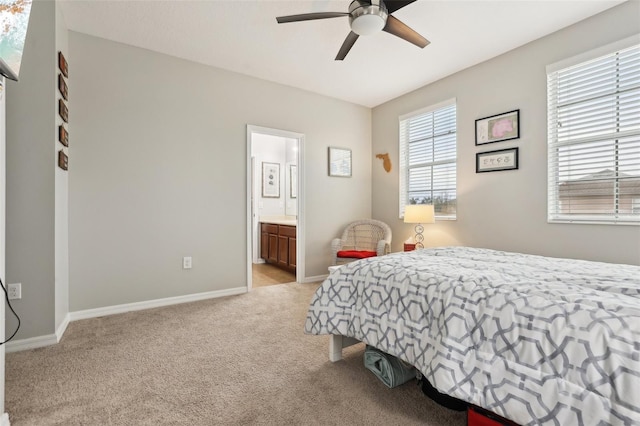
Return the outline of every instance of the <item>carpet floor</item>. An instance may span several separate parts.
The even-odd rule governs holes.
[[[318,285],[291,283],[257,288],[247,294],[72,322],[60,343],[51,347],[6,354],[6,408],[12,425],[352,425],[403,425],[464,426],[466,415],[439,406],[424,396],[414,380],[394,389],[387,389],[362,363],[363,344],[345,350],[345,360],[335,363],[328,362],[328,337],[304,335],[303,325],[309,300]]]

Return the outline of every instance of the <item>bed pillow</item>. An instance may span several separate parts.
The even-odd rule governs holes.
[[[355,258],[362,259],[376,256],[377,252],[373,251],[355,250],[342,250],[344,251],[339,251],[337,252],[337,256],[341,258]]]

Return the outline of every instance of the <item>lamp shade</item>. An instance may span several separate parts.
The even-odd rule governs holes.
[[[418,204],[405,205],[404,219],[404,223],[419,223],[423,224],[430,223],[435,223],[434,205]]]

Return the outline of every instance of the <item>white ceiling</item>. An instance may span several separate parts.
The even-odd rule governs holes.
[[[537,0],[532,1],[510,0],[443,1],[419,0],[392,14],[432,42],[423,50],[403,40],[384,32],[366,37],[361,36],[343,62],[333,60],[350,29],[347,17],[283,24],[276,24],[276,16],[327,11],[347,12],[350,0],[303,0],[287,1],[265,0],[210,0],[198,1],[176,0],[64,0],[61,4],[67,27],[71,30],[92,35],[303,89],[370,107],[375,106],[434,81],[510,50],[621,3],[623,0]]]

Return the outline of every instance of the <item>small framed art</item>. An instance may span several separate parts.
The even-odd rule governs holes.
[[[262,162],[262,197],[267,198],[280,198],[280,164],[278,163]]]
[[[69,145],[69,140],[68,142],[69,136],[68,131],[65,129],[63,125],[59,125],[59,141],[66,147],[70,146]]]
[[[519,150],[516,146],[515,148],[477,153],[476,156],[476,173],[510,170],[519,169],[518,158]]]
[[[520,129],[519,110],[516,110],[475,120],[475,145],[480,145],[520,138]]]
[[[328,147],[328,172],[329,176],[342,177],[352,177],[352,155],[350,149],[333,147]]]
[[[60,117],[65,121],[63,122],[68,122],[68,109],[63,99],[59,99],[59,113]]]
[[[68,170],[68,156],[65,154],[63,150],[59,150],[58,157],[58,166],[65,171]]]
[[[58,53],[58,65],[61,72],[64,76],[68,78],[68,64],[62,52],[60,50]]]
[[[58,88],[64,100],[68,100],[68,87],[62,74],[60,74],[62,73],[58,74]]]

